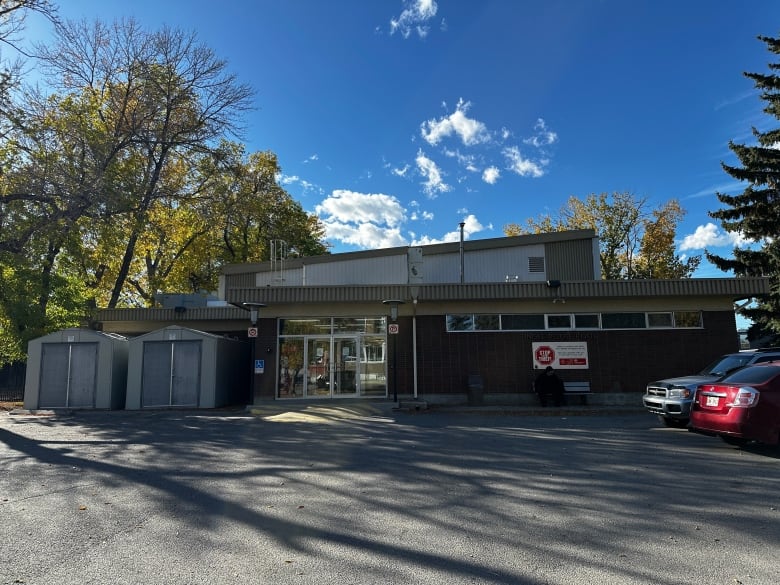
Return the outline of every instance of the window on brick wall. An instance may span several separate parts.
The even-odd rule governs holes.
[[[451,332],[565,330],[589,329],[594,330],[614,329],[679,328],[702,328],[702,317],[700,311],[677,311],[663,312],[650,312],[591,313],[513,314],[454,314],[446,315],[446,331]]]

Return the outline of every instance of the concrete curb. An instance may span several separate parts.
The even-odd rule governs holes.
[[[505,406],[496,405],[484,406],[429,405],[427,413],[503,415],[510,416],[551,416],[555,417],[570,416],[603,416],[648,414],[642,407],[602,406],[539,407]]]

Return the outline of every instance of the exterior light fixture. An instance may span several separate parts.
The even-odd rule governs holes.
[[[392,321],[397,321],[398,315],[398,306],[405,303],[405,301],[398,299],[392,299],[388,300],[383,300],[382,303],[390,307],[390,317]]]
[[[261,309],[267,307],[267,305],[263,303],[255,302],[245,302],[241,303],[242,307],[250,312],[250,321],[254,327],[257,323],[260,308]]]

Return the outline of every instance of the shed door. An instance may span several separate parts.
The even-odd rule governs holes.
[[[197,406],[199,393],[201,350],[201,340],[144,342],[142,382],[142,407],[181,406]]]
[[[42,348],[39,400],[38,408],[92,408],[95,404],[98,343],[43,343]]]

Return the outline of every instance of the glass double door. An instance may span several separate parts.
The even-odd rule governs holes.
[[[328,398],[333,397],[380,396],[386,395],[384,352],[381,352],[381,361],[377,360],[372,348],[379,344],[383,345],[383,338],[367,338],[363,336],[346,335],[338,336],[310,336],[280,339],[280,361],[279,366],[280,376],[278,397]]]
[[[357,375],[358,341],[357,337],[306,337],[307,366],[306,395],[311,396],[354,396],[358,394],[359,379]]]

